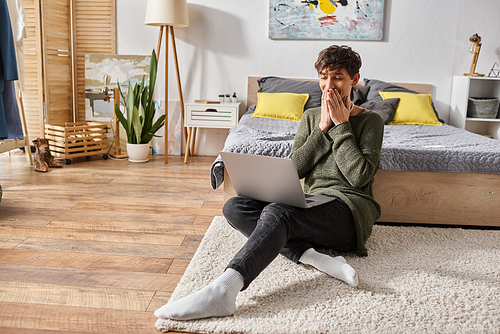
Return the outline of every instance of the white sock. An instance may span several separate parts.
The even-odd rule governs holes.
[[[219,316],[228,316],[234,314],[236,306],[235,303],[237,294],[244,287],[244,280],[240,273],[234,269],[228,268],[220,277],[199,291],[174,302],[166,304],[154,312],[154,315],[159,318],[166,318],[176,320],[188,320]]]
[[[324,272],[333,277],[341,280],[352,286],[358,286],[358,279],[357,274],[353,267],[346,263],[346,260],[341,256],[333,257],[320,253],[316,251],[312,248],[306,250],[300,258],[299,261],[305,264],[311,265],[323,272]]]

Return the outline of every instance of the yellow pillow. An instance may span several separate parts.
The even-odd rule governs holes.
[[[309,94],[283,93],[262,93],[258,93],[258,100],[257,105],[252,117],[257,118],[273,118],[287,120],[300,121],[304,111],[304,107],[309,97]]]
[[[437,118],[431,104],[431,94],[417,94],[401,92],[384,92],[379,92],[383,99],[396,98],[401,98],[393,119],[387,124],[394,125],[408,124],[427,125],[442,126],[442,124]]]

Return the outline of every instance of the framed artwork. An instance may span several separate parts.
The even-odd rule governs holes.
[[[381,40],[383,36],[383,24],[384,0],[319,0],[315,1],[295,0],[269,0],[269,39],[328,39],[361,40]]]
[[[134,85],[140,82],[144,76],[147,83],[149,81],[150,61],[151,56],[95,54],[85,54],[85,95],[86,121],[95,121],[108,122],[113,118],[114,108],[113,88],[118,88],[117,82],[119,82],[123,93],[125,97],[130,84]]]
[[[133,55],[90,54],[85,54],[85,90],[86,120],[107,123],[112,120],[114,112],[114,104],[113,89],[118,87],[117,82],[119,82],[123,93],[126,97],[129,85],[134,85],[140,83],[144,77],[147,84],[149,80],[150,65],[151,55]],[[181,155],[181,134],[182,126],[180,108],[180,102],[176,101],[168,101],[168,124],[169,128],[168,135],[168,155]],[[165,154],[164,135],[165,131],[163,126],[156,134],[152,141],[152,150],[153,154]],[[155,115],[155,122],[159,116],[165,112],[165,106],[163,102],[155,101],[157,107]],[[121,112],[125,111],[123,104],[120,105]],[[119,99],[123,102],[121,95]]]

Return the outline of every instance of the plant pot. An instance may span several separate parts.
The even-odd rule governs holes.
[[[129,161],[132,162],[146,162],[150,159],[148,159],[149,151],[149,143],[143,144],[133,144],[127,143],[127,153],[129,157]]]

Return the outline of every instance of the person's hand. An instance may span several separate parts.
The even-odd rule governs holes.
[[[350,116],[351,106],[350,96],[348,94],[343,100],[338,90],[334,89],[327,90],[326,87],[323,91],[321,109],[321,118],[319,126],[323,133],[326,133],[330,127],[334,124],[339,124],[348,121]]]
[[[331,90],[329,91],[325,88],[323,91],[321,103],[321,119],[319,125],[319,126],[323,133],[326,133],[331,126],[332,126],[333,122],[330,115],[330,110],[329,105],[331,102]]]
[[[340,94],[337,90],[331,90],[329,101],[331,102],[327,104],[329,109],[330,119],[336,124],[347,122],[349,118],[351,110],[351,103],[349,94],[343,100]]]

